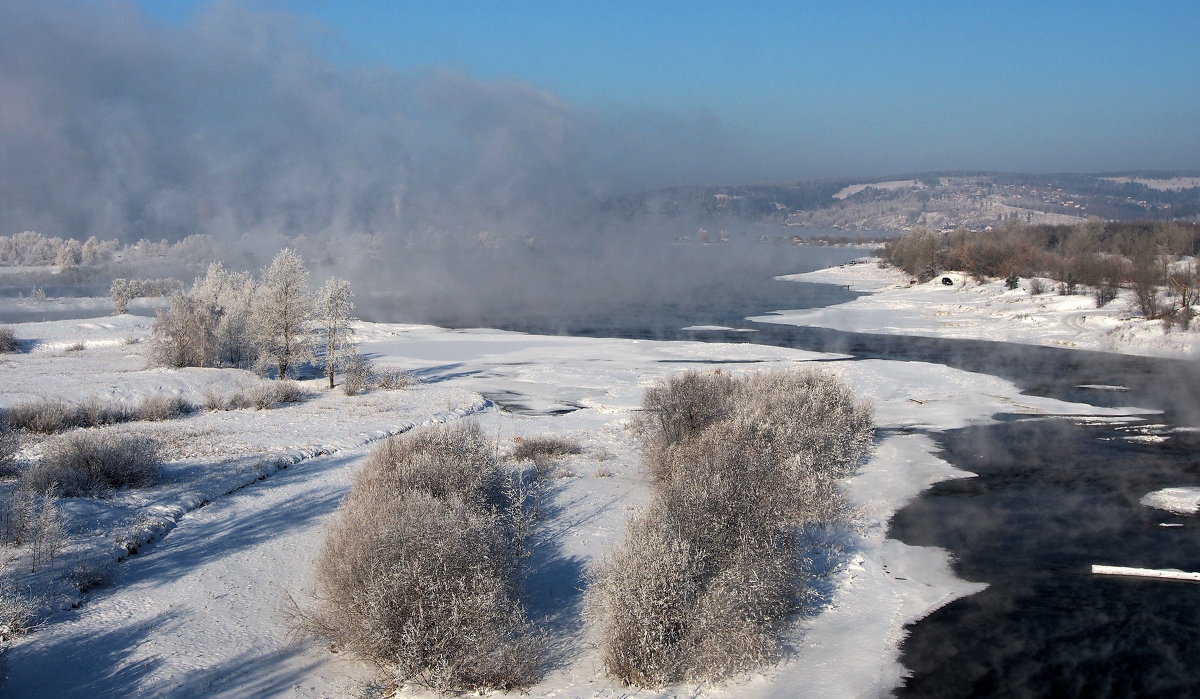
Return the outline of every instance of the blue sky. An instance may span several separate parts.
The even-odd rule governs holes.
[[[691,2],[318,2],[311,0],[241,0],[246,8],[309,17],[312,36],[338,63],[386,64],[407,72],[448,66],[485,80],[519,80],[550,91],[568,102],[602,110],[713,115],[750,161],[761,163],[761,179],[956,169],[1063,171],[1200,168],[1200,2],[861,2],[855,3]],[[146,12],[164,23],[183,24],[207,3],[190,0],[141,0]]]

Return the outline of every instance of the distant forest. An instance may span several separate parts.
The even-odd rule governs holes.
[[[890,177],[813,179],[795,182],[730,186],[685,186],[635,193],[609,199],[604,204],[606,211],[630,217],[648,215],[668,217],[686,215],[728,216],[751,220],[783,222],[791,212],[831,209],[866,199],[880,200],[910,198],[919,203],[964,192],[963,182],[970,182],[969,196],[995,198],[1009,204],[1052,213],[1092,216],[1110,220],[1186,220],[1200,217],[1200,187],[1177,189],[1157,189],[1129,179],[1168,179],[1176,177],[1200,178],[1200,172],[1132,172],[1089,174],[1031,174],[961,171],[899,174]],[[919,191],[869,189],[839,200],[833,196],[851,185],[912,180],[923,186]],[[1056,197],[1043,196],[1052,191]]]

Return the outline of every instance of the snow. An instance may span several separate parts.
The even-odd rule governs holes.
[[[834,284],[869,293],[849,302],[823,308],[780,311],[751,319],[760,322],[819,327],[855,332],[998,341],[1161,357],[1192,357],[1200,353],[1200,329],[1164,331],[1162,320],[1147,321],[1137,315],[1131,290],[1121,290],[1116,300],[1098,309],[1090,295],[1059,296],[1052,291],[1032,297],[1026,278],[1017,289],[1007,289],[1003,279],[980,283],[959,272],[946,272],[923,284],[911,284],[911,278],[900,270],[880,267],[873,258],[854,264],[779,278],[787,280]],[[1042,280],[1049,290],[1055,286],[1051,280]],[[951,280],[951,285],[942,284],[943,277]]]
[[[271,409],[207,412],[170,422],[132,424],[108,429],[152,432],[167,444],[167,476],[157,488],[67,503],[75,536],[59,567],[106,564],[136,548],[119,566],[116,585],[84,595],[62,590],[55,599],[61,608],[43,628],[19,640],[4,653],[4,696],[341,696],[357,692],[372,670],[315,644],[290,639],[284,612],[287,594],[303,603],[312,588],[311,567],[330,517],[374,441],[425,422],[472,418],[504,444],[517,436],[551,433],[577,437],[586,450],[564,464],[572,475],[555,480],[529,563],[530,612],[568,653],[531,692],[535,696],[629,696],[629,691],[600,676],[593,632],[581,614],[583,571],[623,537],[626,519],[649,497],[627,422],[649,383],[674,373],[719,362],[723,371],[740,373],[818,361],[875,404],[879,433],[874,455],[847,487],[861,514],[861,532],[842,532],[827,561],[814,561],[822,607],[794,626],[789,651],[777,666],[719,687],[675,687],[638,696],[879,696],[900,684],[906,670],[897,662],[905,625],[983,586],[956,578],[946,551],[905,545],[886,538],[888,518],[923,489],[943,479],[971,477],[936,457],[932,432],[991,421],[998,412],[1129,421],[1136,408],[1104,408],[1024,395],[1009,381],[932,364],[878,360],[836,362],[844,356],[760,345],[539,336],[483,329],[456,331],[421,325],[358,323],[358,348],[380,365],[410,369],[423,381],[409,390],[349,397],[322,389],[320,380],[305,382],[312,399]],[[14,325],[18,337],[36,341],[33,352],[4,356],[2,406],[47,397],[132,401],[158,392],[199,400],[208,390],[232,391],[257,379],[240,369],[145,369],[145,343],[125,344],[149,331],[147,318],[117,317]],[[83,352],[60,349],[83,340]]]
[[[1092,564],[1092,573],[1100,575],[1114,575],[1139,577],[1200,582],[1200,573],[1183,571],[1176,569],[1150,569]]]
[[[695,325],[691,326],[683,327],[682,330],[689,331],[719,331],[742,332],[758,332],[752,329],[742,328],[732,328],[727,326],[713,325]]]
[[[1180,514],[1188,515],[1200,513],[1200,487],[1171,487],[1149,493],[1141,498],[1140,502],[1145,506]]]
[[[845,187],[833,195],[834,199],[842,200],[859,193],[867,189],[891,190],[909,188],[918,186],[918,181],[909,179],[911,180],[902,180],[881,182],[865,184],[856,184]]]
[[[1151,189],[1167,191],[1177,191],[1192,188],[1200,187],[1200,177],[1189,177],[1155,178],[1123,176],[1100,178],[1116,182],[1132,182],[1144,185]]]

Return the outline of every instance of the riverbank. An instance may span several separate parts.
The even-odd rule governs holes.
[[[1003,279],[980,283],[961,272],[946,272],[925,283],[916,283],[903,271],[890,267],[880,267],[876,258],[865,258],[845,265],[777,278],[788,281],[834,284],[865,294],[853,301],[817,309],[783,310],[751,318],[758,322],[817,327],[852,332],[998,341],[1156,357],[1186,358],[1200,356],[1200,323],[1190,329],[1164,328],[1164,320],[1146,320],[1137,313],[1132,290],[1122,289],[1114,300],[1098,309],[1091,295],[1057,295],[1053,280],[1038,280],[1049,291],[1036,295],[1030,294],[1030,279],[1021,279],[1017,289],[1007,289]]]

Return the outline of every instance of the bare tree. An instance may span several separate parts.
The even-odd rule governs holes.
[[[351,345],[352,330],[349,324],[356,319],[351,316],[354,306],[352,299],[353,293],[350,283],[344,279],[332,278],[327,280],[319,295],[318,311],[321,328],[321,336],[325,346],[324,366],[330,389],[334,388],[335,370]]]
[[[253,310],[253,332],[258,350],[258,363],[261,368],[277,367],[279,380],[286,378],[288,369],[297,362],[312,359],[310,343],[312,319],[312,302],[307,288],[308,272],[300,255],[288,247],[278,253],[270,265],[263,271],[259,285],[260,291],[258,302]]]

